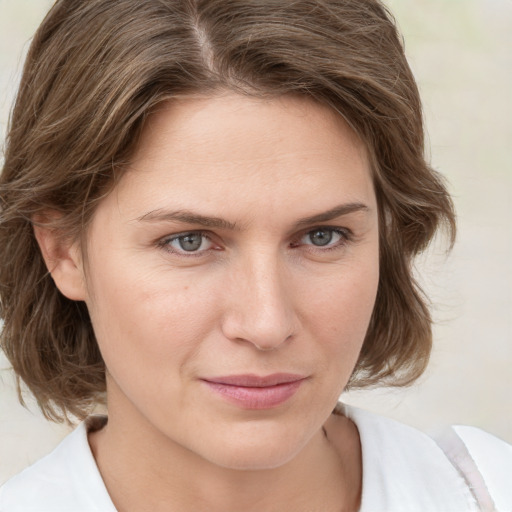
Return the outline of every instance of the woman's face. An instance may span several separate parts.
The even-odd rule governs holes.
[[[122,418],[126,425],[139,425],[156,438],[223,467],[264,468],[280,466],[300,453],[328,418],[355,365],[373,309],[378,280],[378,228],[376,200],[365,149],[347,125],[325,108],[309,100],[292,97],[266,100],[227,94],[211,97],[186,99],[165,105],[149,119],[133,161],[115,190],[99,204],[88,233],[85,298],[108,371],[107,381],[110,418]]]

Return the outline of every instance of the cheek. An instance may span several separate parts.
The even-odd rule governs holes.
[[[180,278],[168,272],[129,272],[124,264],[122,274],[112,268],[97,272],[91,285],[94,291],[93,300],[88,303],[94,328],[99,345],[110,373],[130,371],[133,378],[138,376],[146,378],[147,367],[152,369],[176,367],[184,363],[197,349],[201,341],[213,327],[217,315],[213,294],[204,292],[209,283],[202,281],[200,291],[195,281],[185,278]]]
[[[377,291],[379,275],[377,259],[373,258],[365,265],[343,265],[335,275],[325,281],[322,292],[318,291],[310,295],[309,304],[305,305],[308,317],[307,326],[310,336],[318,341],[317,345],[322,352],[326,372],[336,389],[336,393],[341,392],[348,380],[357,361],[366,334],[373,310]]]
[[[366,264],[343,264],[322,281],[316,283],[315,290],[309,294],[308,309],[312,317],[316,318],[318,323],[333,334],[339,333],[354,334],[347,339],[365,334],[373,309],[377,292],[379,277],[378,262],[373,259]]]

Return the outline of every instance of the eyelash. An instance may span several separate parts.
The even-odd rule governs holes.
[[[207,232],[199,231],[187,231],[170,236],[163,238],[165,239],[160,240],[158,245],[164,250],[169,253],[185,257],[199,257],[204,256],[205,253],[213,250],[210,248],[200,251],[187,251],[183,250],[181,251],[173,249],[170,244],[173,242],[190,235],[199,235],[213,243],[211,237]]]
[[[308,247],[308,251],[320,252],[323,253],[334,250],[340,249],[353,240],[353,234],[349,229],[336,227],[324,226],[319,226],[302,233],[290,244],[290,247],[296,248],[302,245]],[[214,248],[210,248],[199,251],[194,251],[176,250],[171,247],[171,243],[187,236],[194,235],[199,235],[214,244],[212,240],[211,235],[207,232],[193,230],[180,233],[161,239],[157,244],[168,253],[177,255],[181,257],[201,257],[213,250],[219,250]],[[313,244],[301,244],[300,241],[305,237],[319,231],[327,231],[334,235],[340,235],[340,240],[333,245],[317,246]],[[332,243],[329,240],[328,244]]]
[[[331,235],[339,235],[340,239],[339,241],[331,245],[320,246],[312,244],[303,244],[308,247],[308,250],[325,252],[340,249],[353,240],[353,235],[351,231],[346,228],[333,227],[327,226],[319,226],[302,233],[298,240],[302,240],[306,236],[311,236],[314,232],[327,231],[331,233]],[[292,245],[292,246],[297,247],[301,245],[297,244],[296,246]],[[330,244],[331,240],[327,243]]]

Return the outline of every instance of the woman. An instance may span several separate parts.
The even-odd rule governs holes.
[[[512,464],[511,447],[477,430],[454,431],[445,451],[429,438],[405,426],[336,403],[343,389],[380,384],[406,385],[419,377],[427,364],[431,343],[431,320],[423,298],[411,275],[411,262],[443,225],[453,241],[455,226],[452,204],[439,176],[425,163],[420,100],[393,21],[378,0],[327,2],[127,0],[77,2],[57,1],[38,31],[30,49],[12,119],[0,187],[2,209],[0,290],[4,323],[2,346],[18,375],[27,384],[50,420],[73,416],[86,420],[51,454],[4,485],[0,493],[0,510],[206,510],[210,511],[467,510],[507,510],[507,490],[500,480]],[[108,417],[89,416],[96,404],[107,401]],[[489,469],[480,454],[498,451]]]

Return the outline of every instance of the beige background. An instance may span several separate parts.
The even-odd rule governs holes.
[[[367,391],[350,394],[345,400],[390,416],[427,430],[449,423],[475,424],[512,443],[512,100],[512,0],[389,0],[389,4],[395,13],[406,39],[406,49],[423,94],[433,164],[446,175],[455,198],[459,219],[459,238],[452,255],[446,258],[440,248],[432,250],[419,265],[419,274],[435,305],[435,349],[429,370],[419,383],[407,390]],[[29,412],[16,402],[12,374],[0,353],[0,482],[51,449],[66,432],[67,428],[44,422],[33,403]],[[0,0],[0,136],[3,140],[9,110],[28,40],[51,2],[47,0]]]

